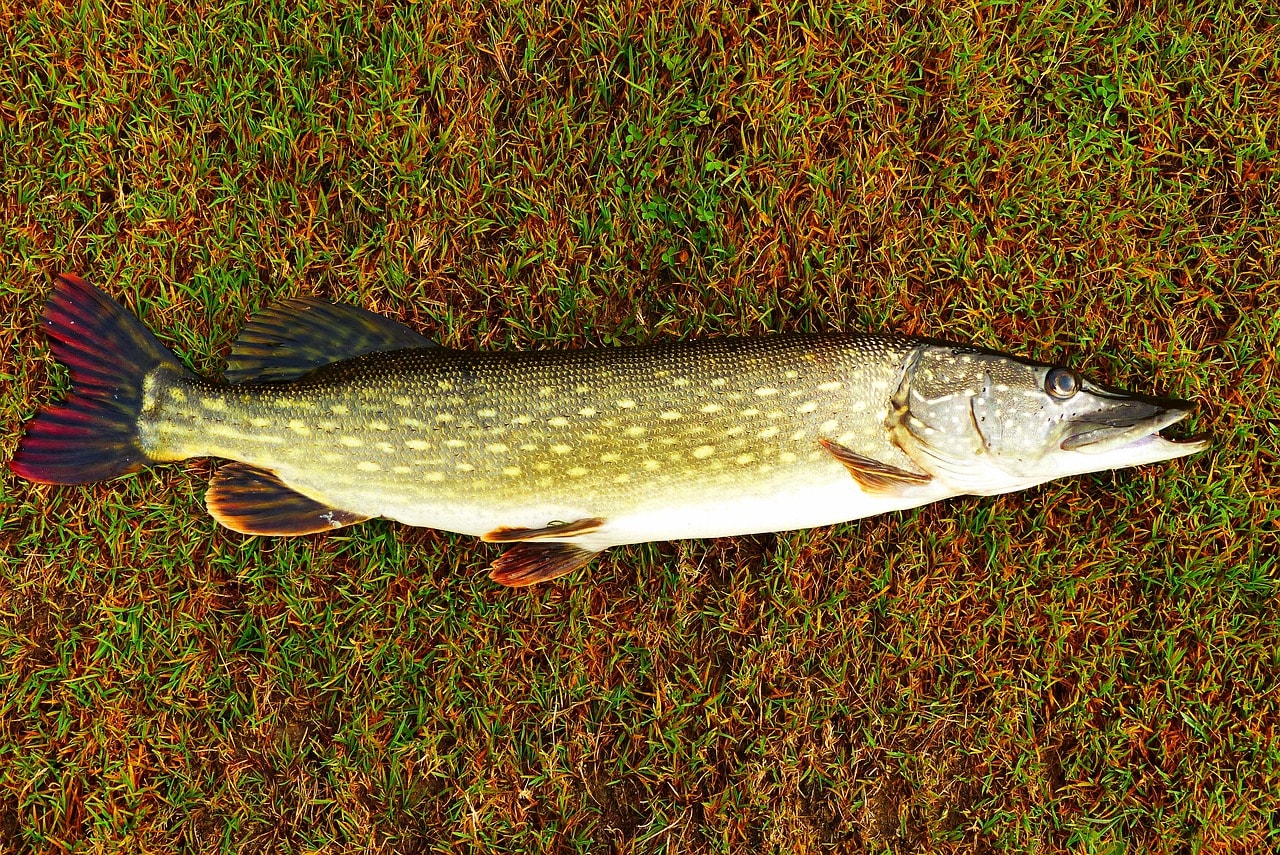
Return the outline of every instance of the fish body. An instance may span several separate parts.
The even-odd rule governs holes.
[[[902,497],[866,494],[818,440],[825,437],[897,466],[912,466],[883,429],[888,397],[912,342],[881,337],[829,335],[695,341],[610,349],[503,353],[461,352],[438,347],[370,353],[285,384],[223,386],[170,372],[160,373],[147,399],[139,429],[147,456],[163,461],[215,455],[275,472],[285,483],[332,507],[478,536],[502,527],[539,528],[554,520],[604,519],[603,526],[574,540],[596,548],[653,540],[725,536],[829,524],[941,497],[940,485]]]
[[[354,308],[301,299],[280,305],[248,325],[232,350],[225,382],[201,379],[182,366],[122,307],[76,277],[60,277],[44,321],[59,357],[71,365],[75,387],[67,404],[34,419],[12,468],[32,480],[81,484],[154,463],[209,456],[229,459],[210,488],[207,504],[218,521],[249,534],[298,534],[380,517],[516,544],[495,564],[495,579],[523,585],[569,572],[610,546],[655,540],[726,536],[827,525],[959,495],[1005,493],[1071,474],[1172,459],[1204,448],[1205,442],[1168,440],[1158,430],[1186,416],[1188,404],[1128,394],[1091,383],[1073,372],[955,343],[873,334],[829,334],[671,342],[632,347],[530,352],[469,352],[438,347],[398,323]]]

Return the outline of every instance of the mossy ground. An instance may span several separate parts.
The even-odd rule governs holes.
[[[964,499],[817,531],[623,548],[567,581],[516,592],[493,586],[483,572],[496,547],[377,520],[327,537],[251,540],[217,528],[201,506],[212,463],[200,460],[86,488],[51,488],[0,478],[0,851],[318,851],[843,852],[1270,851],[1280,844],[1280,643],[1277,440],[1280,411],[1280,16],[1266,2],[962,4],[648,2],[423,3],[37,4],[0,0],[0,391],[6,460],[26,419],[65,383],[37,329],[50,273],[76,270],[131,306],[190,364],[211,374],[247,316],[279,297],[317,293],[393,315],[456,347],[547,347],[799,329],[881,329],[944,336],[1074,365],[1119,385],[1196,398],[1213,450],[1174,464],[1075,478],[998,499]]]

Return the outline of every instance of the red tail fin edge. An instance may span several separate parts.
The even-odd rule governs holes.
[[[56,358],[70,369],[73,390],[62,404],[46,409],[26,424],[25,435],[9,468],[19,476],[31,481],[56,484],[81,484],[104,480],[136,470],[151,463],[139,442],[136,425],[142,409],[142,387],[147,375],[161,364],[185,371],[171,353],[126,308],[78,276],[64,273],[57,276],[41,322]]]

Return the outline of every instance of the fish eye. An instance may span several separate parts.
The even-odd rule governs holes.
[[[1068,369],[1060,368],[1052,368],[1047,373],[1044,386],[1046,392],[1053,397],[1060,399],[1066,399],[1072,397],[1080,388],[1080,378],[1076,373]]]

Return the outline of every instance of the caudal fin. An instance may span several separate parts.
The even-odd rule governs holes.
[[[142,449],[136,428],[143,404],[143,383],[148,374],[160,365],[186,372],[179,362],[128,310],[93,286],[73,274],[60,274],[55,280],[54,289],[41,320],[56,358],[70,368],[73,390],[60,406],[47,408],[30,421],[10,469],[30,481],[57,484],[80,484],[100,481],[137,470],[153,462]]]

